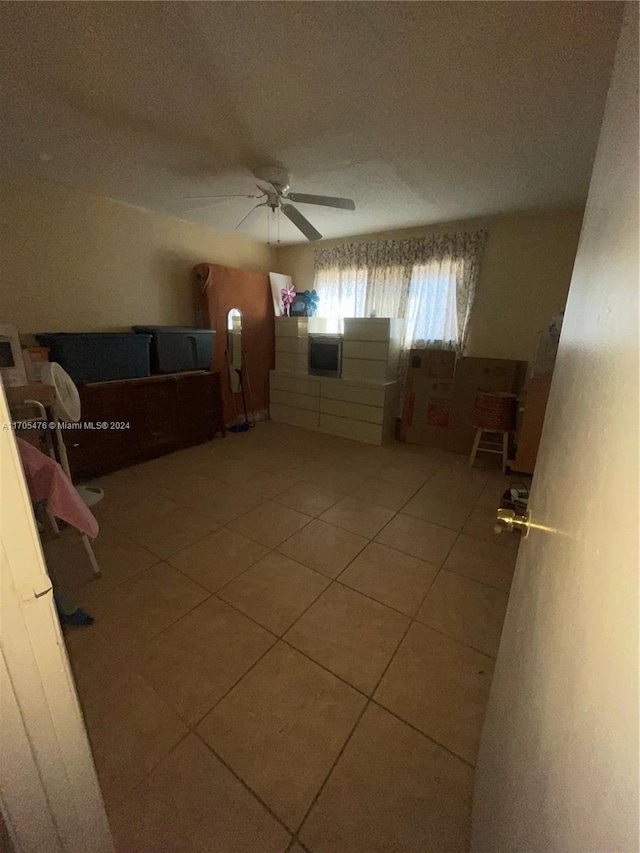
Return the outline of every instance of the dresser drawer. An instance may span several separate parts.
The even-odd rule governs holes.
[[[383,408],[363,405],[360,404],[321,398],[320,405],[320,411],[324,413],[366,422],[369,423],[382,424],[383,420]]]
[[[390,337],[390,330],[391,324],[389,318],[347,318],[344,322],[344,340],[376,341],[387,342]]]
[[[385,391],[384,387],[368,387],[355,385],[339,380],[322,380],[321,385],[321,395],[324,398],[362,404],[363,405],[383,407],[385,399]]]
[[[320,397],[272,388],[270,394],[270,401],[273,403],[318,412],[320,405]]]
[[[382,383],[386,382],[389,369],[387,361],[343,357],[342,370],[342,378],[346,380],[360,381],[376,383]]]
[[[320,416],[320,430],[327,433],[359,441],[365,442],[377,445],[381,445],[383,441],[383,431],[380,425],[368,423],[321,413]]]
[[[306,374],[308,369],[308,357],[307,353],[285,352],[276,351],[275,356],[275,363],[276,371],[282,371],[302,374]]]
[[[319,423],[319,413],[274,403],[270,404],[270,416],[272,420],[296,426],[317,430]]]
[[[343,357],[348,358],[354,358],[372,360],[377,360],[387,362],[389,357],[389,342],[377,342],[353,340],[344,340],[343,345]]]
[[[287,353],[292,353],[307,356],[308,352],[308,338],[289,337],[285,336],[283,337],[277,337],[275,341],[275,348],[276,354],[280,352]]]
[[[307,377],[301,377],[286,373],[280,373],[276,371],[271,371],[270,376],[270,388],[273,389],[314,396],[320,396],[320,381],[317,379],[311,379]]]

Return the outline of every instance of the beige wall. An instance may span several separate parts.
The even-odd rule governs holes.
[[[0,248],[0,322],[16,325],[22,334],[45,331],[80,331],[125,329],[135,324],[194,324],[194,314],[190,271],[195,262],[210,262],[268,273],[271,266],[272,249],[235,234],[223,234],[203,225],[156,214],[64,186],[27,179],[1,185]]]
[[[547,326],[552,314],[565,306],[582,220],[582,210],[564,210],[535,213],[526,213],[422,227],[349,238],[349,242],[406,237],[430,233],[485,228],[488,234],[469,331],[468,354],[473,356],[507,358],[529,360],[534,350],[537,332]],[[291,276],[297,289],[311,288],[313,281],[313,245],[306,244],[279,248],[277,252],[277,270]],[[337,245],[345,240],[324,241],[323,245]]]
[[[236,234],[223,234],[206,226],[152,213],[68,187],[27,179],[2,185],[0,321],[16,325],[23,334],[44,331],[81,331],[123,329],[135,324],[192,324],[194,320],[190,272],[194,263],[207,262],[265,272],[275,268],[292,276],[297,287],[303,289],[313,285],[313,244],[302,244],[274,250]],[[469,355],[530,359],[538,330],[546,326],[551,315],[565,305],[583,212],[574,210],[510,215],[349,238],[354,241],[485,227],[489,233],[468,338]],[[343,241],[326,241],[327,246]]]

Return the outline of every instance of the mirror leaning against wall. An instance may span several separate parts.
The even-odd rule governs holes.
[[[233,308],[227,313],[227,358],[229,367],[229,371],[231,390],[235,393],[239,393],[241,389],[242,347],[242,313],[239,309]]]

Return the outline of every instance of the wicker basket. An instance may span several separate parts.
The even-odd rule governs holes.
[[[516,421],[517,401],[516,395],[502,392],[479,392],[476,398],[473,411],[473,425],[477,428],[489,431],[503,432],[514,430]]]

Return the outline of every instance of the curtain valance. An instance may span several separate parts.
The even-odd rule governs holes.
[[[473,233],[464,232],[408,238],[403,240],[390,240],[348,243],[332,247],[317,247],[314,254],[315,267],[316,271],[335,267],[349,267],[372,268],[395,266],[405,266],[449,258],[470,260],[481,254],[486,238],[486,231],[480,230]]]

